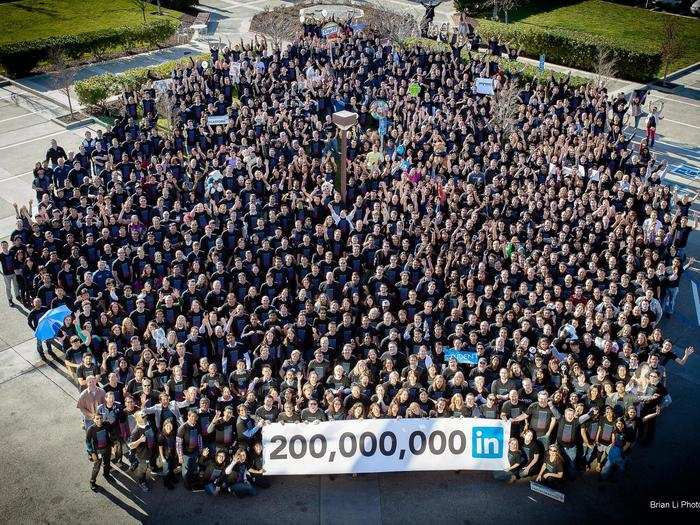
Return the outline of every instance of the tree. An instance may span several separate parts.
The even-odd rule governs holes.
[[[677,21],[675,16],[666,16],[662,31],[661,58],[664,72],[663,81],[665,85],[669,69],[672,63],[683,55],[683,46],[678,29]]]
[[[491,124],[498,126],[502,131],[509,132],[513,131],[517,120],[522,102],[520,98],[520,90],[516,81],[514,80],[507,81],[496,89],[493,96]]]
[[[53,47],[49,54],[49,58],[54,70],[52,74],[53,83],[57,90],[58,90],[67,97],[71,119],[74,119],[74,111],[72,105],[72,94],[71,89],[76,77],[76,69],[68,67],[68,63],[65,51],[59,47]]]
[[[610,50],[602,46],[597,46],[596,61],[594,64],[594,71],[596,74],[596,82],[601,88],[606,87],[610,80],[608,79],[616,77],[618,73],[617,68],[617,60]]]
[[[485,0],[453,0],[453,4],[455,11],[459,13],[463,13],[466,15],[472,14],[479,10],[481,5]]]
[[[420,31],[418,21],[411,10],[395,11],[377,4],[372,4],[372,8],[365,10],[365,15],[362,20],[367,24],[368,28],[380,35],[386,37],[394,44],[403,45],[406,39],[420,36]]]
[[[130,0],[130,3],[140,10],[142,14],[144,24],[145,22],[146,24],[146,12],[148,8],[149,4],[149,0]]]
[[[260,30],[272,37],[274,45],[279,47],[283,41],[292,41],[298,31],[299,23],[299,19],[295,17],[288,11],[280,7],[272,9],[266,7],[264,12],[260,17],[261,21],[260,26]]]
[[[485,0],[484,5],[487,6],[491,6],[493,9],[493,18],[498,21],[498,12],[502,10],[504,14],[505,24],[509,23],[508,16],[509,11],[513,9],[519,4],[520,0]]]
[[[155,99],[156,109],[159,117],[163,118],[167,122],[168,130],[172,130],[175,104],[175,98],[169,95],[167,91],[165,92],[158,92]]]

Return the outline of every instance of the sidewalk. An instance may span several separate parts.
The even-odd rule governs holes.
[[[190,54],[200,53],[207,47],[195,42],[136,55],[119,58],[103,62],[77,67],[76,80],[83,80],[98,75],[109,73],[117,74],[133,68],[156,66],[166,61],[179,59]],[[60,89],[56,89],[54,80],[51,74],[46,73],[18,79],[18,83],[42,93],[63,104],[68,104],[67,96]],[[80,108],[77,97],[72,96],[73,107]]]

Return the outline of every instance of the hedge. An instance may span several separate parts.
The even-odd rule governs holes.
[[[545,55],[547,61],[557,64],[587,71],[594,71],[599,47],[608,51],[617,64],[617,70],[620,77],[630,80],[646,81],[655,77],[661,65],[661,53],[651,49],[641,49],[586,33],[555,29],[548,29],[517,22],[507,24],[487,20],[479,19],[478,32],[485,40],[496,37],[502,42],[507,42],[516,47],[521,47],[523,55],[537,59],[541,53]]]
[[[110,97],[121,94],[126,87],[137,91],[147,82],[149,71],[152,78],[162,79],[170,77],[173,70],[178,66],[190,63],[190,59],[186,57],[181,59],[164,62],[156,66],[130,69],[118,74],[109,74],[97,75],[75,83],[74,88],[79,101],[85,107],[101,107]],[[191,57],[193,61],[210,59],[208,53]]]
[[[163,7],[171,9],[178,11],[184,11],[189,9],[200,3],[199,0],[161,0],[160,4]]]
[[[87,32],[71,35],[63,35],[16,42],[0,45],[0,62],[11,76],[20,76],[26,74],[33,70],[38,64],[46,59],[51,49],[61,49],[69,59],[77,59],[87,54],[99,54],[114,48],[132,48],[144,45],[151,47],[170,38],[180,28],[180,21],[169,18],[165,18],[137,26],[127,26]]]

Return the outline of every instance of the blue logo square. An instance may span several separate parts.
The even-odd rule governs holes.
[[[503,427],[497,426],[495,427],[473,427],[472,432],[472,445],[471,450],[473,458],[494,459],[502,457],[504,445]]]

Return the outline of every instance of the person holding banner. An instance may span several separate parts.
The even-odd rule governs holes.
[[[508,469],[504,471],[498,471],[494,472],[494,479],[501,481],[507,481],[508,483],[512,483],[519,479],[519,474],[523,466],[527,460],[526,456],[520,448],[520,443],[518,439],[513,437],[508,440]]]

